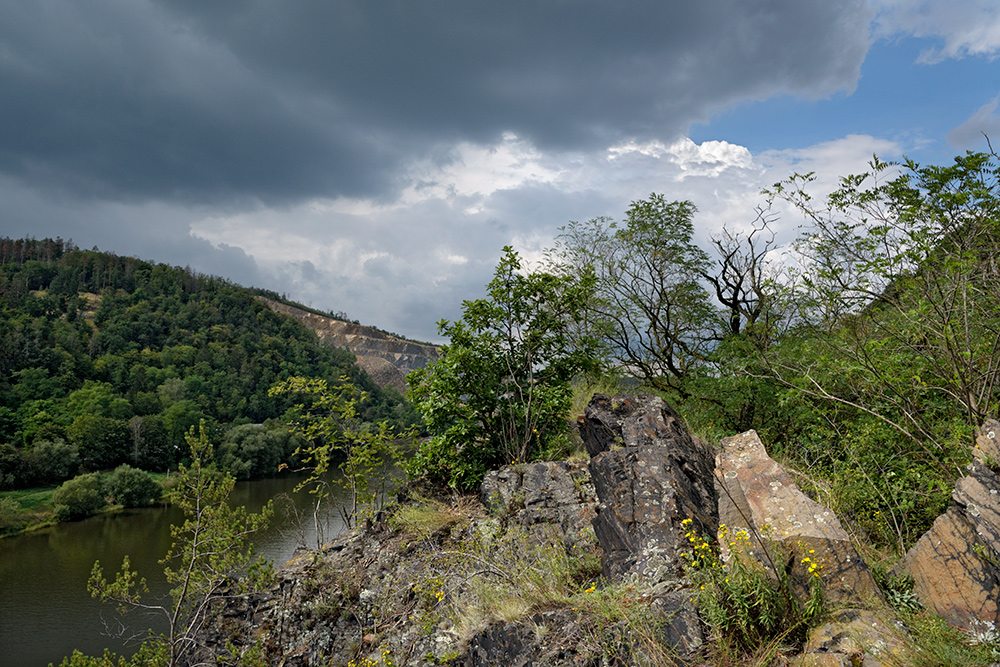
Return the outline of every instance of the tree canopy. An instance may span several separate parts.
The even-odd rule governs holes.
[[[77,248],[61,240],[0,239],[0,446],[9,447],[13,454],[0,456],[0,489],[58,480],[58,476],[32,463],[34,448],[61,440],[76,450],[73,467],[88,471],[112,468],[124,462],[156,471],[174,467],[187,450],[184,438],[190,428],[205,420],[214,439],[230,426],[278,419],[292,404],[290,397],[267,394],[272,385],[294,375],[335,379],[345,376],[371,399],[358,405],[359,418],[368,421],[387,419],[401,427],[413,421],[400,395],[382,391],[355,364],[349,351],[320,345],[312,330],[267,308],[255,295],[278,298],[277,294],[243,288],[220,278],[202,275],[186,269]],[[244,457],[240,474],[263,474],[264,459],[257,456],[251,464]]]

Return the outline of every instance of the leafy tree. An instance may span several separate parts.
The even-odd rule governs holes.
[[[81,388],[73,392],[67,397],[66,412],[74,418],[83,414],[93,414],[93,415],[128,419],[131,415],[131,408],[123,398],[115,396],[114,389],[109,383],[87,380]]]
[[[12,498],[0,498],[0,536],[8,532],[14,532],[20,530],[26,522],[23,517],[20,504]]]
[[[106,469],[124,460],[129,450],[130,437],[126,422],[108,417],[99,416],[89,413],[83,413],[75,419],[67,430],[67,435],[71,443],[78,448],[84,469],[91,470]]]
[[[21,481],[23,470],[23,452],[9,443],[0,443],[0,490],[16,488]]]
[[[129,456],[133,464],[145,470],[162,471],[168,470],[173,464],[175,459],[175,447],[172,443],[167,429],[159,415],[135,416],[128,423],[128,429],[132,443],[131,452]]]
[[[1000,409],[1000,259],[1000,165],[994,155],[969,153],[945,167],[922,167],[909,160],[901,165],[874,160],[868,173],[845,177],[823,207],[814,205],[806,190],[809,177],[796,177],[776,187],[775,192],[797,205],[813,223],[798,245],[807,260],[800,300],[813,330],[827,333],[811,339],[810,355],[824,362],[813,371],[808,360],[774,360],[774,372],[810,397],[851,407],[881,420],[919,448],[930,459],[940,458],[953,432],[944,414],[963,414],[969,432]]]
[[[575,336],[588,299],[592,296],[593,283],[590,276],[575,277],[544,272],[523,273],[518,254],[508,245],[487,288],[487,298],[464,302],[461,321],[439,323],[439,332],[450,339],[438,361],[409,375],[411,398],[416,403],[434,437],[422,443],[409,465],[411,472],[465,491],[477,487],[486,471],[494,466],[534,457],[556,439],[565,437],[571,394],[570,381],[580,373],[596,369],[593,339],[587,334]]]
[[[308,488],[315,500],[313,513],[318,546],[322,545],[323,535],[319,521],[321,505],[332,495],[335,484],[347,490],[349,497],[339,506],[342,517],[348,527],[354,525],[359,511],[366,507],[375,508],[383,496],[389,473],[384,464],[394,461],[397,454],[394,440],[405,435],[393,433],[387,422],[382,422],[375,428],[356,419],[356,406],[366,398],[343,376],[338,384],[331,387],[324,379],[295,376],[271,388],[270,394],[276,396],[289,394],[303,397],[287,415],[293,431],[308,442],[294,451],[309,475],[296,489]],[[334,481],[329,474],[335,462],[343,475],[340,480]]]
[[[227,502],[236,480],[214,469],[212,447],[202,425],[198,436],[192,430],[187,439],[190,449],[191,465],[180,467],[176,486],[171,492],[171,501],[184,512],[185,522],[171,527],[172,546],[164,560],[167,581],[174,586],[169,603],[159,604],[145,600],[146,582],[131,568],[127,555],[113,580],[108,581],[99,562],[95,562],[87,587],[95,598],[116,604],[122,613],[134,608],[162,615],[167,620],[167,635],[147,639],[147,650],[165,657],[162,663],[171,667],[191,661],[199,648],[198,634],[210,614],[262,590],[273,578],[272,564],[255,555],[250,541],[253,535],[265,526],[272,512],[270,503],[258,514],[248,514],[244,508],[231,508]]]
[[[207,417],[196,402],[190,399],[184,399],[169,405],[160,415],[163,425],[167,431],[171,442],[175,444],[183,442],[190,429],[196,427],[201,421],[205,421]]]
[[[101,479],[99,473],[87,473],[73,478],[63,483],[54,493],[52,499],[56,517],[61,521],[68,521],[81,519],[94,514],[106,505],[102,489]]]
[[[784,415],[783,452],[828,480],[840,515],[864,529],[874,540],[903,552],[948,504],[953,483],[968,461],[976,427],[1000,410],[1000,356],[1000,262],[1000,163],[995,155],[968,153],[946,166],[921,166],[911,161],[895,164],[874,159],[867,172],[843,178],[839,188],[824,201],[815,201],[809,193],[811,175],[796,176],[771,188],[770,195],[794,204],[810,222],[796,245],[801,261],[792,300],[798,307],[795,323],[772,348],[749,350],[758,365],[752,370],[761,382],[772,382]]]
[[[24,454],[23,469],[23,474],[30,475],[30,484],[48,484],[64,480],[72,476],[76,471],[80,462],[78,448],[74,445],[65,442],[60,438],[52,440],[44,440],[36,441],[32,447]]]
[[[719,338],[720,322],[710,296],[701,281],[711,267],[708,255],[693,242],[693,218],[696,208],[690,201],[668,202],[663,195],[653,193],[648,199],[632,202],[621,225],[608,218],[597,218],[584,223],[573,222],[562,228],[552,255],[565,273],[592,272],[596,279],[594,296],[581,306],[587,311],[587,328],[603,340],[610,356],[625,372],[638,375],[654,387],[685,392],[682,381],[708,357],[714,341]]]
[[[285,428],[271,429],[263,425],[251,424],[245,424],[231,428],[226,434],[219,448],[217,457],[221,468],[228,471],[238,479],[247,479],[273,476],[278,473],[280,465],[288,462],[299,446],[298,441]]]
[[[114,470],[103,482],[103,489],[106,496],[113,502],[127,508],[148,506],[159,500],[162,491],[160,485],[145,471],[123,464]]]

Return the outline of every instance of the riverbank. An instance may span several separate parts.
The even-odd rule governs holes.
[[[150,587],[149,600],[155,603],[171,590],[164,578],[162,561],[171,543],[170,527],[184,519],[178,507],[162,505],[104,513],[79,521],[58,523],[0,540],[0,632],[0,664],[4,667],[36,667],[53,663],[57,665],[76,648],[89,655],[100,655],[107,649],[127,657],[137,649],[136,641],[127,641],[128,636],[144,636],[150,630],[162,631],[155,618],[141,613],[119,617],[112,606],[91,598],[86,583],[96,560],[109,570],[117,569],[125,555]],[[238,482],[230,498],[232,504],[256,513],[268,501],[278,499],[273,524],[254,538],[254,550],[280,567],[291,558],[296,549],[329,539],[341,530],[339,508],[342,501],[338,491],[320,517],[323,534],[317,539],[312,512],[312,497],[305,491],[293,492],[301,477],[290,477]]]
[[[61,485],[48,486],[8,491],[0,491],[0,539],[26,534],[53,526],[61,522],[56,515],[56,510],[52,497]],[[171,487],[174,474],[168,473],[147,473],[161,487],[161,499],[152,505],[169,505],[165,495]],[[89,516],[115,514],[126,509],[122,504],[107,504]],[[102,474],[104,478],[110,475],[111,471]]]

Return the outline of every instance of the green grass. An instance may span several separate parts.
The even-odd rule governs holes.
[[[51,508],[51,500],[54,492],[59,486],[42,487],[0,492],[0,499],[5,498],[9,498],[19,503],[23,510],[33,510],[38,509]]]
[[[12,513],[3,511],[4,507],[0,507],[0,537],[15,535],[51,525],[55,522],[52,498],[59,485],[48,486],[8,491],[0,491],[0,505],[5,505],[4,501],[13,501],[19,508]],[[163,473],[149,473],[166,491],[170,489],[176,476]],[[108,506],[101,511],[116,511],[121,506]],[[11,507],[8,502],[5,507]]]

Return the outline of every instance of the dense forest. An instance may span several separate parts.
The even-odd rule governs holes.
[[[321,346],[312,331],[291,319],[269,311],[254,295],[281,300],[274,292],[244,288],[217,277],[95,250],[82,250],[65,240],[0,239],[0,490],[59,482],[79,472],[107,470],[125,462],[153,472],[172,468],[186,448],[183,435],[203,420],[218,442],[219,462],[242,478],[273,473],[295,448],[295,441],[277,421],[292,404],[290,396],[268,396],[269,387],[293,375],[337,380],[345,375],[368,399],[359,404],[358,420],[405,426],[413,422],[413,413],[397,391],[380,389],[354,363],[350,351]]]

